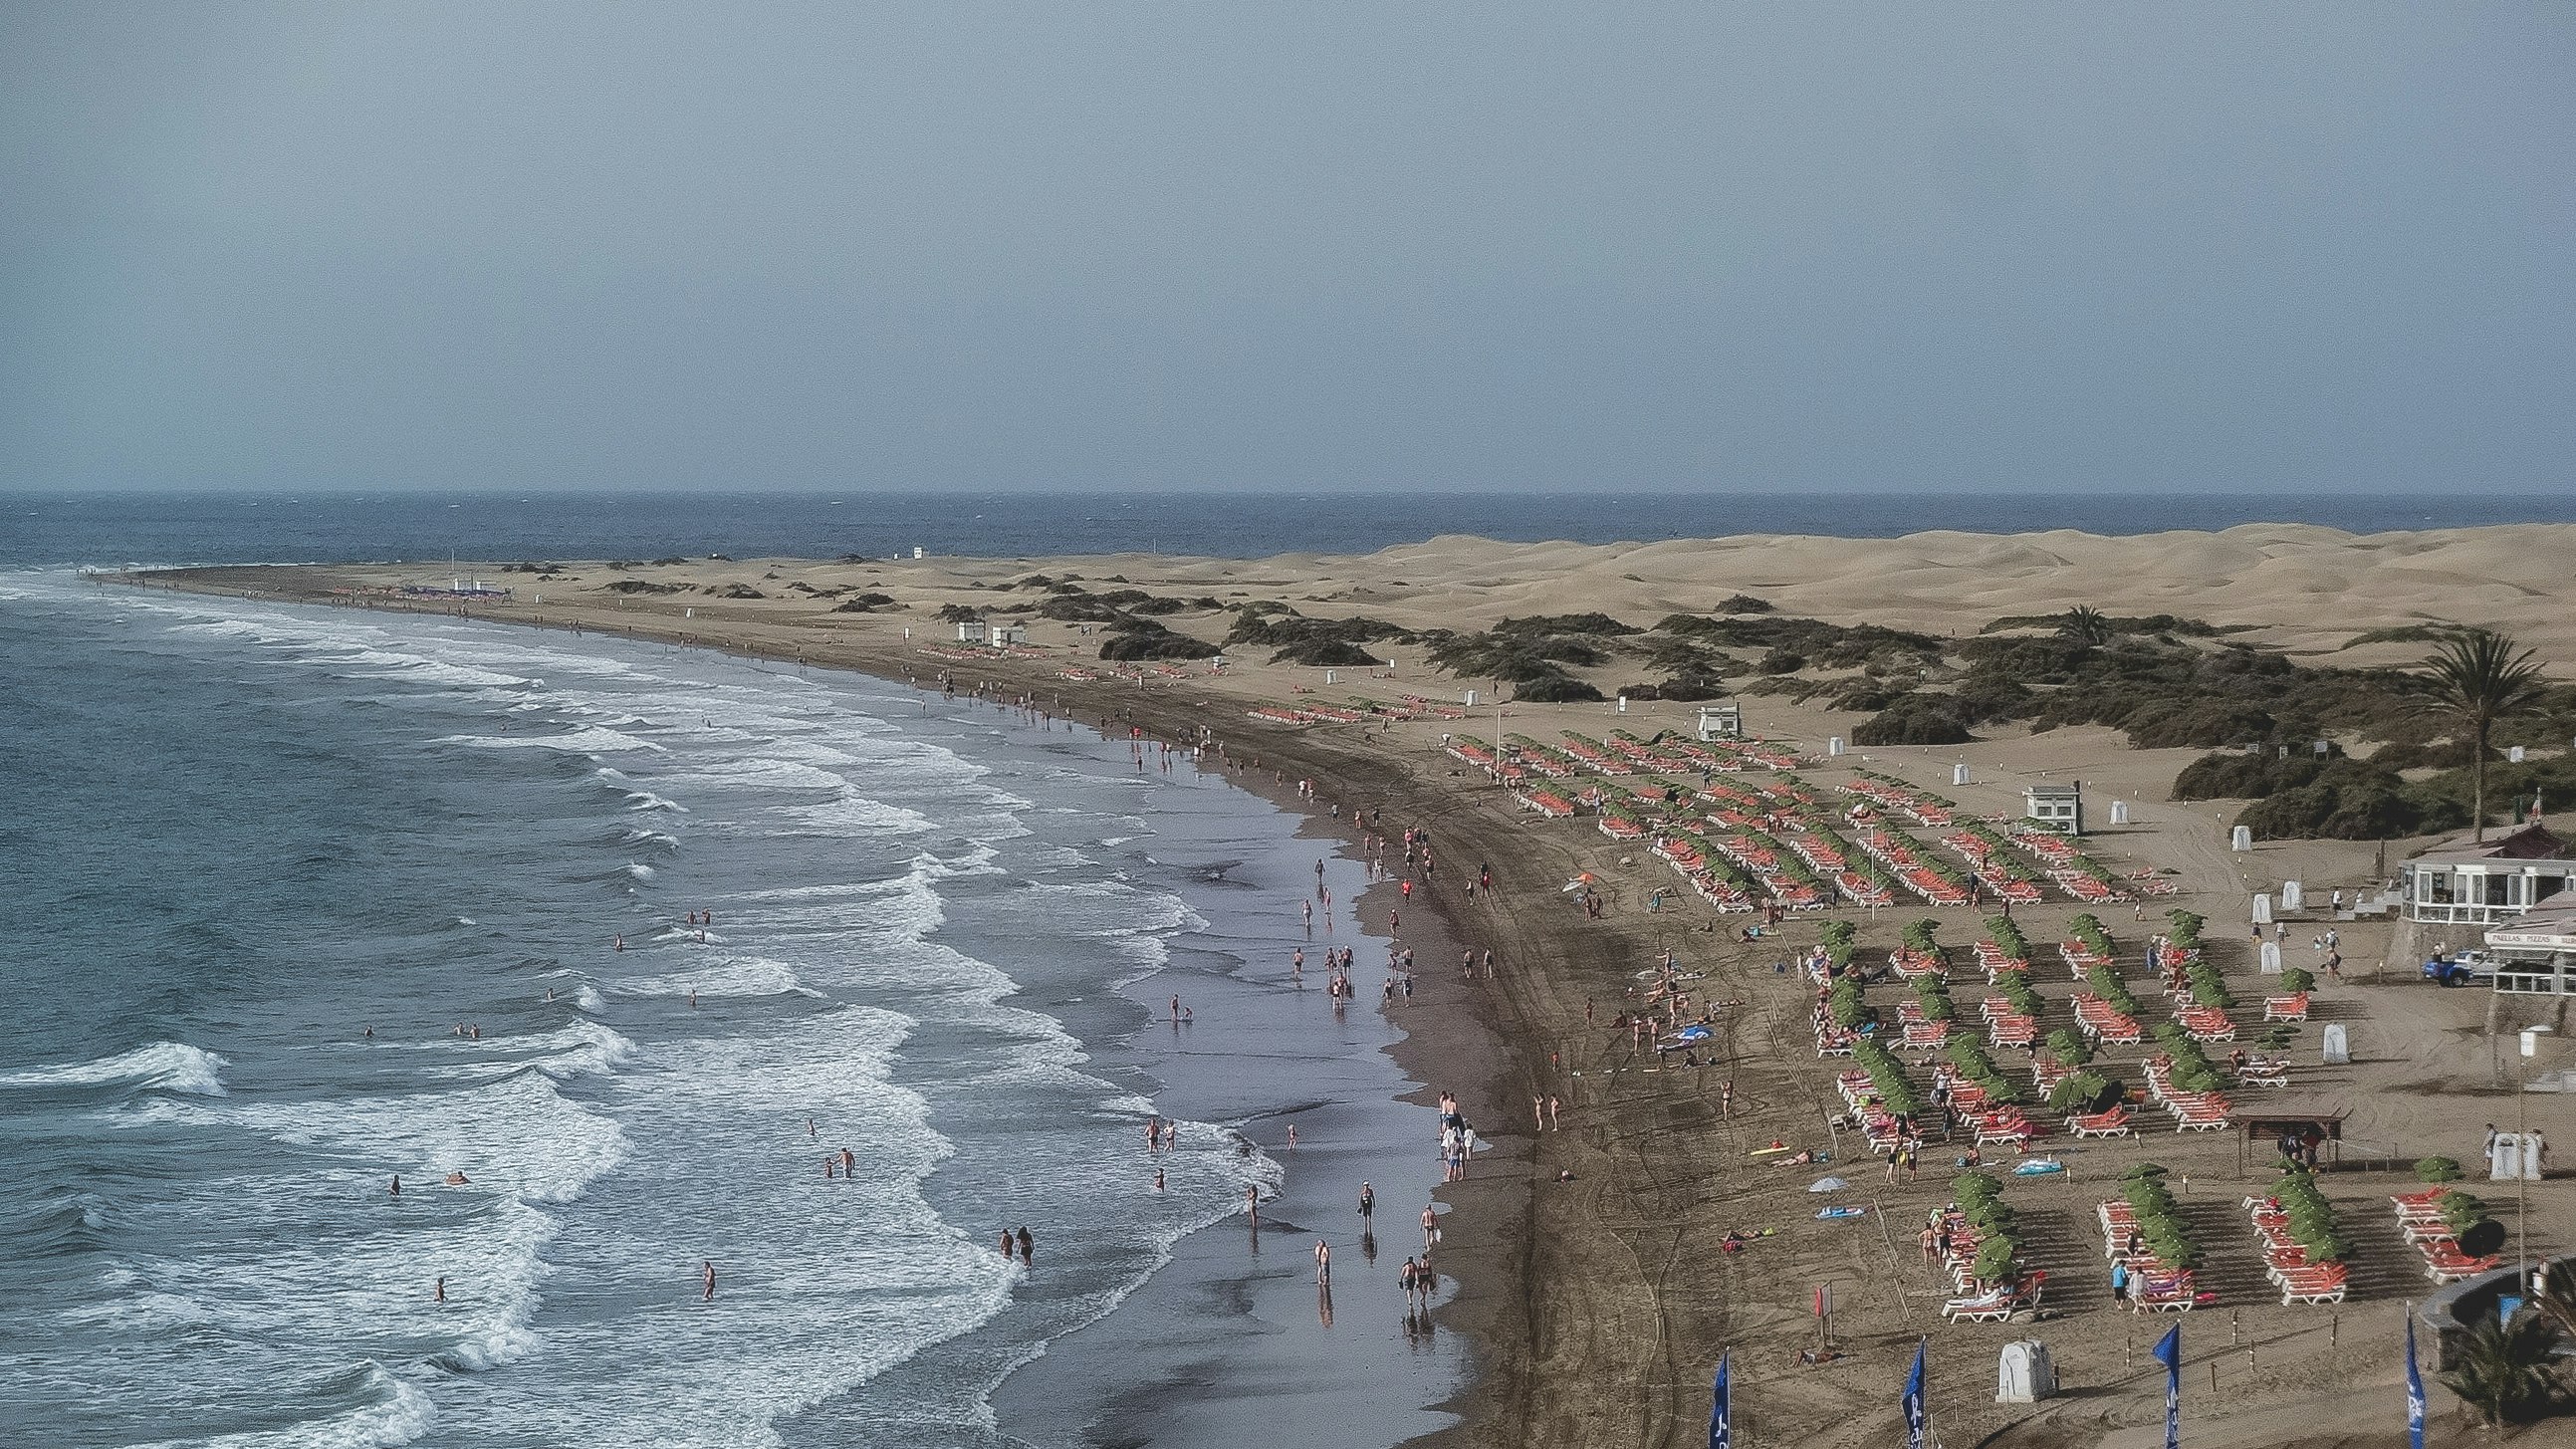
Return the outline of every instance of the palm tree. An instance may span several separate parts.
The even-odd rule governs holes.
[[[2556,1320],[2542,1312],[2517,1312],[2509,1322],[2483,1321],[2468,1334],[2460,1349],[2456,1366],[2439,1374],[2440,1381],[2467,1402],[2488,1426],[2496,1427],[2536,1412],[2550,1401],[2559,1383],[2553,1355],[2561,1334]]]
[[[2071,608],[2058,619],[2058,632],[2085,646],[2098,646],[2109,642],[2114,632],[2108,618],[2098,609],[2088,605]]]
[[[2473,789],[2474,839],[2482,844],[2486,817],[2484,804],[2490,733],[2497,720],[2536,703],[2547,688],[2533,651],[2517,648],[2512,638],[2482,627],[2463,631],[2447,639],[2424,662],[2413,687],[2439,712],[2448,714],[2467,729],[2473,745]]]

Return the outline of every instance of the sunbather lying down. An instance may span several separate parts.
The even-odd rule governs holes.
[[[1776,1159],[1770,1165],[1776,1168],[1781,1168],[1802,1165],[1811,1165],[1821,1160],[1812,1149],[1800,1151],[1792,1155]]]

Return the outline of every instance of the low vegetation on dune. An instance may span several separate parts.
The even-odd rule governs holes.
[[[1411,641],[1413,635],[1384,621],[1363,617],[1336,619],[1311,618],[1276,604],[1250,607],[1239,610],[1225,642],[1272,648],[1271,662],[1318,666],[1362,666],[1381,662],[1384,656],[1360,646],[1382,640]]]
[[[2077,724],[2113,727],[2135,748],[2196,748],[2210,752],[2184,769],[2174,785],[2180,799],[2248,799],[2239,820],[2264,837],[2387,838],[2460,829],[2480,818],[2479,802],[2576,792],[2576,763],[2563,756],[2512,766],[2498,764],[2509,743],[2560,748],[2576,731],[2576,686],[2549,684],[2528,668],[2491,691],[2482,712],[2463,691],[2461,651],[2484,646],[2502,671],[2519,659],[2507,645],[2476,645],[2483,632],[2440,623],[2374,632],[2375,641],[2431,640],[2443,650],[2418,669],[2321,667],[2230,637],[2246,630],[2170,614],[2116,618],[2091,609],[1998,618],[1966,639],[1776,615],[1760,600],[1738,595],[1710,614],[1669,614],[1645,630],[1600,613],[1504,619],[1485,632],[1426,632],[1431,662],[1460,678],[1497,678],[1531,701],[1598,700],[1601,692],[1578,673],[1638,660],[1663,678],[1635,678],[1619,690],[1631,699],[1704,700],[1729,693],[1774,694],[1869,715],[1850,731],[1858,746],[1962,744],[1994,725],[2041,731]]]

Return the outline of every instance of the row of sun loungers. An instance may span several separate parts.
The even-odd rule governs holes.
[[[2136,1020],[2113,1007],[2107,999],[2089,992],[2078,992],[2072,1000],[2078,1027],[2086,1036],[2103,1045],[2136,1045],[2142,1040],[2142,1033]]]
[[[2174,1115],[2176,1132],[2226,1129],[2232,1120],[2232,1105],[2223,1092],[2179,1090],[2173,1087],[2170,1080],[2171,1063],[2169,1058],[2159,1055],[2148,1058],[2143,1066],[2150,1096]]]
[[[2104,1232],[2107,1258],[2125,1263],[2130,1273],[2129,1299],[2134,1308],[2162,1312],[2186,1312],[2200,1304],[2192,1271],[2170,1267],[2145,1250],[2129,1253],[2126,1242],[2137,1227],[2133,1208],[2123,1199],[2101,1202],[2096,1213]]]
[[[2479,1276],[2501,1266],[2501,1255],[2471,1256],[2460,1251],[2453,1230],[2441,1213],[2438,1200],[2451,1189],[2439,1186],[2423,1191],[2392,1196],[2400,1230],[2424,1261],[2428,1277],[2437,1284],[2445,1284]]]
[[[2304,1247],[2291,1236],[2287,1217],[2272,1199],[2250,1197],[2244,1200],[2264,1257],[2268,1279],[2281,1291],[2283,1305],[2341,1303],[2348,1288],[2348,1268],[2343,1262],[2310,1262]]]

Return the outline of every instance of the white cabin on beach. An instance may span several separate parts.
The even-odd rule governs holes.
[[[1702,705],[1698,712],[1698,739],[1703,742],[1726,740],[1740,740],[1743,736],[1743,724],[1740,704],[1732,699],[1712,705]]]
[[[969,620],[956,623],[956,640],[960,643],[982,645],[988,642],[989,627],[983,620]]]
[[[1028,628],[1023,622],[989,625],[988,642],[994,647],[1022,646],[1028,642]]]
[[[2075,837],[2083,833],[2080,781],[2067,784],[2035,783],[2025,787],[2025,817],[2039,828]]]

